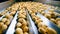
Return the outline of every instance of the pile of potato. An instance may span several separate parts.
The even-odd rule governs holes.
[[[10,23],[14,16],[18,8],[17,9],[12,9],[13,8],[12,6],[10,10],[10,8],[9,8],[6,10],[5,11],[5,12],[9,12],[7,10],[9,10],[11,11],[8,13],[4,14],[6,13],[3,13],[3,15],[6,14],[5,15],[0,21],[0,34],[1,34],[9,27]],[[14,7],[14,8],[17,6],[13,5]]]
[[[39,12],[43,15],[55,24],[59,27],[60,27],[60,18],[57,17],[60,16],[60,14],[55,12],[54,13],[54,9],[51,9],[46,12],[42,11],[43,12]]]
[[[12,21],[13,16],[11,14],[13,13],[8,13],[10,14],[6,14],[0,21],[0,27],[1,31],[0,29],[0,34],[4,33],[2,32],[5,31],[8,27],[9,26],[11,19]]]
[[[15,10],[16,11],[18,9],[19,5],[18,6],[16,2],[15,4],[14,4],[11,6],[7,8],[2,12],[0,12],[0,17],[11,11]]]
[[[18,18],[17,22],[16,29],[15,33],[18,34],[29,34],[29,27],[27,17],[25,9],[24,8],[22,9],[18,12]]]
[[[33,10],[31,14],[30,11],[31,11],[30,9],[29,13],[31,16],[33,20],[37,26],[38,30],[41,34],[57,34],[57,33],[54,29],[50,28],[44,24],[40,17],[36,15],[36,11],[34,14]]]
[[[38,2],[20,2],[19,5],[20,5],[20,9],[24,7],[28,9],[28,11],[29,11],[31,12],[28,12],[32,14],[33,11],[33,14],[39,12],[41,14],[48,18],[48,19],[54,23],[59,27],[60,27],[60,18],[57,18],[57,16],[60,16],[60,14],[53,11],[57,9],[58,8],[50,5],[43,4]],[[46,10],[48,11],[45,11]]]
[[[4,30],[6,30],[8,27],[11,21],[11,20],[14,16],[17,11],[18,13],[18,17],[17,18],[18,20],[17,21],[15,33],[18,34],[29,34],[29,28],[28,23],[29,23],[27,19],[26,9],[27,11],[28,9],[28,12],[31,16],[33,20],[37,26],[38,27],[38,31],[42,33],[43,34],[57,34],[55,30],[51,28],[50,28],[44,24],[40,17],[36,15],[37,13],[38,12],[50,20],[58,26],[60,27],[60,18],[58,18],[56,17],[60,15],[60,14],[59,14],[53,11],[58,8],[55,7],[50,5],[44,4],[37,2],[19,2],[17,3],[16,3],[11,6],[7,8],[6,9],[4,12],[0,12],[0,17],[4,15],[5,15],[2,19],[1,21],[0,19],[0,27],[1,31],[0,29],[0,34],[2,34]],[[47,11],[48,12],[45,11],[46,9]],[[7,13],[8,12],[10,13]]]

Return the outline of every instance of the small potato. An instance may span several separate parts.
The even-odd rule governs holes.
[[[29,34],[26,32],[24,32],[24,34]]]
[[[2,25],[2,29],[3,31],[7,29],[7,25]]]
[[[22,24],[21,23],[17,23],[17,28],[22,26]]]
[[[21,14],[17,17],[22,18],[26,18],[26,16],[22,14]]]
[[[9,14],[13,16],[15,13],[15,11],[14,11]]]
[[[23,25],[27,25],[27,21],[25,19],[21,18],[18,20],[18,21],[22,23]]]
[[[56,18],[56,21],[60,21],[60,18]]]
[[[39,23],[43,21],[40,19],[36,20],[35,21],[37,25]]]
[[[9,18],[10,16],[10,14],[6,14],[5,18],[6,17]]]
[[[37,27],[42,27],[43,22],[41,22],[37,24],[39,26]]]
[[[23,20],[22,25],[26,25],[27,27],[28,22],[25,20]]]
[[[9,19],[13,18],[14,17],[9,14],[6,14],[5,17]]]
[[[50,20],[56,24],[56,20],[52,18]]]
[[[44,28],[41,27],[38,29],[39,31],[40,32],[43,34],[47,34],[47,32]]]
[[[9,19],[4,23],[8,26],[10,24],[10,20]]]
[[[32,14],[31,15],[31,16],[35,16],[35,13],[34,13]]]
[[[7,18],[3,18],[2,21],[2,22],[6,22],[7,20]]]
[[[60,23],[59,21],[58,27],[60,28]]]
[[[19,18],[18,20],[19,22],[23,22],[24,19],[23,18]]]
[[[48,30],[48,32],[47,30],[48,34],[57,34],[57,32],[53,29],[51,28],[46,29]]]
[[[16,30],[16,34],[23,34],[23,30],[21,28],[17,28]]]
[[[46,13],[43,11],[40,13],[44,15]]]
[[[60,18],[56,18],[56,22],[58,26],[59,28],[60,26]]]
[[[24,32],[28,32],[28,29],[30,29],[26,26],[25,26],[22,28]]]

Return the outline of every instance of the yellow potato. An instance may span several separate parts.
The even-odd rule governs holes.
[[[21,28],[17,28],[16,30],[16,34],[23,34],[23,30]]]
[[[24,34],[29,34],[26,32],[24,32]]]
[[[51,28],[46,29],[48,30],[48,32],[47,30],[48,34],[57,34],[57,32],[53,29]]]
[[[43,28],[41,27],[38,29],[40,33],[41,32],[43,34],[48,34],[46,33],[47,31]]]
[[[28,29],[30,29],[26,26],[25,26],[22,28],[24,32],[28,32]]]
[[[21,23],[17,23],[17,28],[22,26],[22,24]]]
[[[2,21],[3,23],[7,21],[7,18],[3,18]]]
[[[8,26],[10,24],[10,20],[9,19],[4,23]]]
[[[5,25],[2,25],[2,29],[3,31],[7,29],[7,25],[3,24]]]
[[[51,18],[50,20],[56,24],[57,24],[55,19]]]

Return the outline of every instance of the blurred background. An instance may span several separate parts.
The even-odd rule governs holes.
[[[15,2],[27,1],[32,1],[39,2],[47,4],[56,6],[60,7],[60,0],[0,0],[0,9],[2,9],[8,6],[9,5],[14,3]]]

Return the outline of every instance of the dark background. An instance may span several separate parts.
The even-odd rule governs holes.
[[[33,1],[33,0],[15,0],[16,2],[20,2],[20,1]],[[9,0],[0,0],[0,2],[4,2]],[[54,0],[54,1],[60,1],[60,0]],[[13,0],[14,1],[14,0]]]

